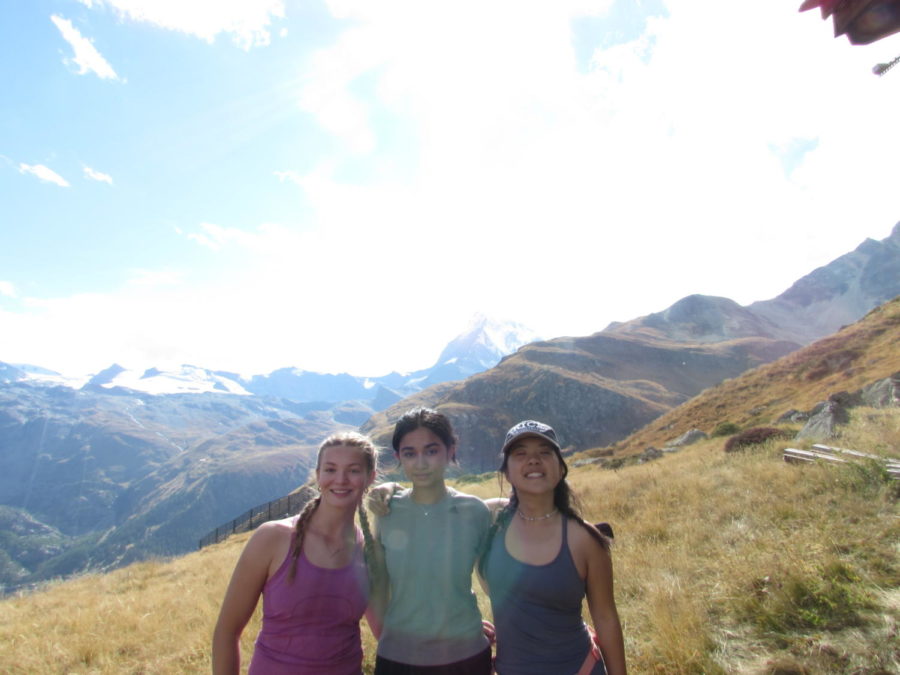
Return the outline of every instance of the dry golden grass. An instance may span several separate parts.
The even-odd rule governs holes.
[[[231,572],[242,545],[250,534],[245,534],[213,547],[174,560],[141,562],[104,575],[89,575],[49,586],[39,592],[3,600],[0,612],[0,673],[96,673],[171,674],[209,670],[209,644],[212,627]],[[252,649],[252,637],[258,629],[258,622],[248,632],[244,647]]]
[[[584,466],[569,473],[589,519],[611,521],[617,533],[614,554],[617,595],[631,673],[900,673],[900,586],[898,490],[876,467],[792,466],[780,460],[784,442],[725,456],[721,439],[714,439],[668,455],[657,461],[613,471]],[[137,564],[105,575],[83,577],[0,602],[0,673],[160,673],[208,672],[210,635],[231,570],[248,535],[243,535],[178,559]],[[863,450],[900,451],[900,411],[858,410],[840,443]],[[485,480],[459,486],[484,498],[499,494],[497,481]],[[365,670],[370,673],[375,642],[364,626]],[[244,634],[245,664],[258,626],[258,616]],[[487,602],[479,591],[480,604],[489,617]]]

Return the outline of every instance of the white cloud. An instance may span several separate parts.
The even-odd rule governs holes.
[[[310,169],[283,167],[273,175],[303,192],[303,227],[270,224],[244,229],[212,222],[175,230],[188,240],[217,253],[221,273],[198,288],[173,271],[142,271],[115,293],[31,301],[29,315],[0,316],[19,347],[8,358],[64,369],[23,353],[46,340],[47,351],[74,361],[84,354],[101,368],[113,361],[146,366],[185,363],[257,373],[288,365],[375,375],[391,369],[429,366],[475,310],[516,318],[545,336],[588,334],[616,321],[663,309],[688,293],[717,293],[745,303],[772,297],[815,268],[852,249],[880,228],[885,237],[899,217],[893,164],[900,151],[893,117],[900,106],[900,88],[870,74],[871,64],[892,59],[897,47],[852,48],[831,36],[831,25],[778,3],[757,3],[751,13],[714,0],[671,0],[668,17],[652,19],[637,40],[596,51],[586,72],[578,67],[572,45],[571,18],[584,13],[602,17],[608,2],[461,1],[437,6],[420,2],[333,0],[328,5],[348,26],[333,44],[310,59],[297,99],[341,148]],[[811,148],[788,174],[773,149],[789,147],[799,138]],[[103,327],[95,334],[82,330],[63,349],[51,338],[72,325]],[[106,1],[131,18],[164,23],[138,14],[138,3]],[[402,155],[388,144],[397,132],[409,135]],[[376,178],[347,180],[361,162]],[[177,28],[210,39],[221,30]],[[392,163],[407,165],[408,171],[390,171]]]
[[[131,277],[128,281],[128,284],[133,287],[156,288],[170,286],[177,286],[183,282],[183,273],[177,270],[171,269],[150,270],[144,269],[133,270]]]
[[[219,251],[226,245],[233,242],[240,244],[252,243],[253,235],[247,234],[236,228],[227,228],[211,223],[200,223],[200,232],[192,232],[187,235],[188,239],[196,242],[201,245],[214,251]]]
[[[301,174],[295,171],[286,170],[288,171],[274,171],[273,174],[283,183],[287,181],[300,185],[303,179]]]
[[[78,68],[78,74],[84,74],[92,72],[102,79],[108,79],[119,80],[118,76],[112,67],[94,46],[91,39],[83,37],[78,29],[74,27],[70,21],[57,15],[52,15],[51,20],[57,27],[66,41],[72,47],[74,54],[72,61]]]
[[[4,325],[4,360],[33,363],[74,375],[105,367],[114,361],[133,368],[167,367],[188,363],[252,374],[292,365],[327,371],[348,371],[376,375],[411,359],[392,359],[391,366],[372,360],[370,352],[380,350],[385,341],[411,343],[415,368],[430,364],[438,355],[439,347],[418,345],[414,335],[397,333],[384,323],[383,306],[372,299],[364,280],[375,278],[375,270],[365,254],[345,245],[337,248],[307,240],[299,242],[281,230],[273,229],[247,235],[258,254],[245,259],[246,266],[236,267],[202,285],[178,284],[178,273],[144,270],[116,292],[25,300],[26,312],[0,312],[0,325]],[[292,246],[279,257],[262,254],[288,244]],[[64,331],[70,337],[62,345],[49,331]],[[156,279],[165,283],[139,283]],[[456,333],[449,332],[444,343]]]
[[[220,250],[221,246],[215,239],[214,237],[210,237],[203,233],[188,233],[188,239],[192,240],[205,247],[215,251]]]
[[[83,168],[84,175],[87,179],[100,182],[104,182],[110,185],[113,185],[113,180],[110,175],[100,172],[88,166],[84,165]]]
[[[19,166],[19,172],[23,174],[31,174],[43,181],[53,183],[62,187],[70,187],[70,184],[61,176],[49,168],[43,165],[30,165],[22,163]]]
[[[315,211],[317,228],[363,236],[373,230],[392,243],[387,263],[430,258],[449,272],[429,276],[429,289],[452,302],[478,302],[516,316],[544,334],[593,332],[612,319],[628,319],[694,292],[725,294],[743,303],[774,296],[811,269],[855,247],[861,238],[856,222],[887,231],[897,218],[896,190],[890,187],[900,135],[890,133],[900,91],[869,74],[874,57],[831,38],[829,25],[779,5],[754,6],[753,12],[736,11],[729,3],[672,0],[667,18],[653,18],[639,40],[596,51],[589,72],[579,74],[572,45],[571,20],[579,14],[603,15],[609,3],[461,2],[440,6],[411,2],[331,1],[333,16],[353,21],[336,42],[315,56],[298,101],[347,149],[346,157],[332,158],[304,176],[283,172],[279,177],[298,183]],[[414,178],[360,186],[341,181],[341,169],[359,155],[378,157],[386,114],[415,140]],[[773,150],[797,138],[817,143],[788,177]],[[516,268],[533,263],[530,273],[517,273]],[[452,273],[461,264],[468,273]]]
[[[88,7],[110,6],[122,16],[134,21],[149,23],[165,29],[178,31],[193,35],[210,43],[220,34],[229,34],[234,43],[244,49],[270,44],[270,27],[273,19],[284,17],[284,0],[80,0]]]
[[[16,298],[17,296],[15,286],[11,282],[5,281],[0,280],[0,295],[11,298]]]

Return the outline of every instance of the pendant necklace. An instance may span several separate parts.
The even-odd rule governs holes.
[[[445,487],[444,494],[436,501],[423,504],[419,504],[425,517],[429,516],[431,510],[438,504],[447,496],[448,493]]]
[[[551,517],[557,513],[558,509],[554,507],[549,513],[539,516],[531,517],[526,515],[519,509],[517,509],[517,514],[524,520],[530,522],[545,520]]]
[[[345,540],[340,542],[335,548],[331,548],[326,541],[326,548],[332,558],[336,558],[341,555],[345,553],[348,548],[349,542]]]

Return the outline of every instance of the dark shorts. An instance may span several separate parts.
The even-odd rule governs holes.
[[[448,664],[429,666],[418,666],[395,662],[380,656],[376,657],[374,675],[490,675],[492,668],[492,655],[491,648],[489,647],[482,652],[464,660]]]

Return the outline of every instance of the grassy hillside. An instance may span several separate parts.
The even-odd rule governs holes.
[[[719,439],[700,443],[652,463],[627,467],[614,472],[590,466],[574,469],[570,475],[590,519],[610,521],[616,529],[615,561],[618,597],[631,673],[900,673],[900,583],[898,489],[875,465],[858,467],[792,466],[781,461],[782,442],[727,456]],[[248,534],[171,561],[143,562],[100,576],[87,576],[0,602],[0,672],[13,674],[86,673],[176,673],[209,671],[209,638],[231,569]],[[900,448],[900,410],[854,409],[854,419],[842,442],[861,449]],[[460,487],[485,497],[499,494],[498,482],[488,476]],[[249,656],[258,624],[252,624],[244,636],[245,655]],[[364,628],[368,673],[375,644]]]

